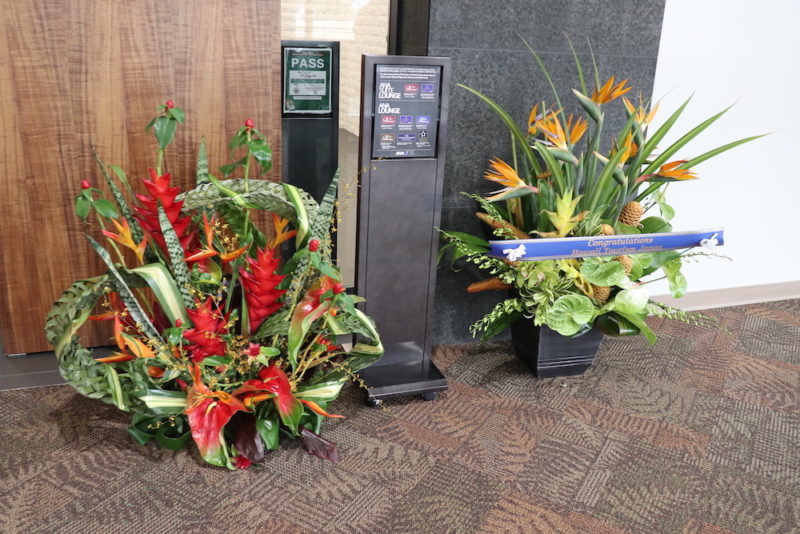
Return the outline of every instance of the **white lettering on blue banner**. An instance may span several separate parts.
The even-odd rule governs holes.
[[[723,228],[716,228],[708,230],[647,234],[603,235],[586,237],[551,238],[516,240],[497,240],[489,241],[490,245],[489,256],[507,259],[511,261],[531,261],[589,257],[614,256],[647,253],[690,248],[700,246],[711,248],[724,244]]]

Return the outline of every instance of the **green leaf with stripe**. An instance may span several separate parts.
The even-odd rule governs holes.
[[[169,254],[170,264],[174,280],[181,295],[185,307],[189,307],[193,306],[194,300],[190,291],[190,273],[185,260],[183,249],[179,238],[177,235],[162,206],[158,206],[159,221],[163,236],[165,240]]]
[[[175,324],[176,320],[180,319],[187,327],[191,325],[187,314],[182,295],[178,289],[175,282],[166,266],[160,263],[154,263],[131,269],[130,271],[142,277],[148,284],[154,293],[165,314],[172,324]]]

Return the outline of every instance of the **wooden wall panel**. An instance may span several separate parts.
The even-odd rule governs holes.
[[[143,130],[159,104],[170,98],[187,112],[187,122],[167,152],[166,167],[180,186],[192,186],[197,143],[205,135],[212,169],[229,161],[225,141],[248,117],[254,119],[258,128],[268,136],[274,151],[274,169],[280,169],[280,41],[278,0],[80,0],[0,0],[0,252],[0,329],[5,353],[49,351],[43,333],[44,318],[52,303],[74,279],[92,276],[104,271],[82,235],[86,229],[74,216],[72,204],[82,178],[101,183],[90,153],[92,143],[107,162],[122,165],[134,182],[147,175],[147,168],[154,165],[156,147],[154,138]],[[106,344],[107,335],[96,331],[88,336],[88,343]],[[275,170],[269,178],[280,179]]]

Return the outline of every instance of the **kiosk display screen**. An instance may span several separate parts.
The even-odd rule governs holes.
[[[380,65],[376,65],[374,94],[372,159],[434,157],[436,152],[437,129],[439,118],[441,83],[441,66],[407,65]]]

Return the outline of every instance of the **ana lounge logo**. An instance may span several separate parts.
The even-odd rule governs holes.
[[[380,102],[378,105],[377,113],[382,114],[396,114],[400,113],[400,107],[392,107],[390,103],[386,102]]]
[[[397,99],[401,98],[401,94],[399,92],[395,92],[390,82],[382,82],[379,84],[378,99]]]

